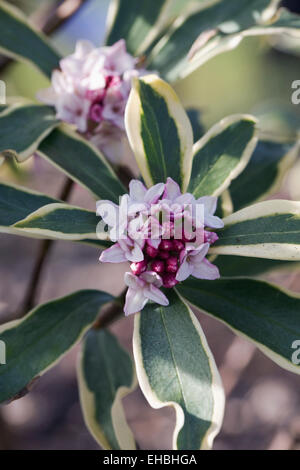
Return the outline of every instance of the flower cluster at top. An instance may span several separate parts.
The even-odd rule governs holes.
[[[191,275],[197,278],[213,280],[219,277],[218,268],[209,262],[206,258],[209,248],[218,238],[215,232],[210,230],[224,227],[221,219],[214,215],[218,198],[207,196],[196,199],[189,193],[182,194],[177,183],[168,177],[166,184],[160,183],[148,189],[138,180],[131,180],[129,192],[121,197],[119,206],[109,201],[97,201],[97,214],[102,217],[102,230],[108,225],[110,230],[109,234],[111,241],[115,242],[113,246],[103,251],[100,257],[100,261],[113,263],[130,262],[130,272],[125,273],[125,282],[128,287],[124,311],[126,315],[138,312],[144,307],[148,300],[164,305],[168,305],[168,300],[165,294],[161,291],[159,287],[171,288]]]
[[[77,42],[75,52],[60,61],[60,70],[53,71],[50,89],[41,90],[38,94],[38,98],[42,101],[55,107],[57,118],[74,125],[77,131],[93,142],[97,147],[104,151],[107,157],[113,160],[114,156],[110,155],[111,151],[109,144],[114,145],[113,141],[120,141],[124,133],[124,114],[125,108],[131,88],[131,80],[133,76],[143,75],[145,71],[137,68],[137,60],[127,53],[125,41],[121,40],[111,46],[96,48],[88,41],[82,40]],[[123,149],[114,149],[120,152]]]

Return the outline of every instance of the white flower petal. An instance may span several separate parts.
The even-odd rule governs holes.
[[[144,295],[143,289],[138,290],[132,289],[134,288],[129,288],[126,295],[124,310],[126,316],[136,313],[137,313],[143,309],[146,304],[148,300]]]
[[[134,247],[128,252],[126,253],[126,257],[128,261],[135,262],[139,262],[143,260],[144,259],[144,255],[142,250],[140,246],[136,243],[134,243]]]
[[[125,284],[129,287],[137,290],[143,288],[144,284],[137,276],[130,272],[126,272],[124,276],[124,280]]]
[[[104,221],[107,224],[111,227],[116,227],[117,225],[118,218],[119,212],[119,207],[114,203],[108,200],[101,200],[96,202],[96,211],[97,213]]]
[[[148,284],[153,284],[157,287],[161,287],[162,285],[162,279],[156,272],[152,271],[146,271],[140,275],[140,278]]]
[[[144,198],[146,194],[147,190],[143,183],[141,181],[134,179],[136,180],[131,180],[130,184],[129,185],[129,194],[131,199],[138,202],[144,202]]]
[[[220,276],[218,268],[207,260],[208,259],[203,259],[202,263],[194,267],[192,274],[195,277],[200,279],[213,280],[218,279]]]
[[[103,251],[100,256],[100,261],[102,262],[119,263],[127,261],[127,259],[124,252],[118,243],[116,243],[111,247]]]
[[[223,228],[224,226],[224,222],[219,217],[211,215],[206,215],[205,218],[205,225],[211,228]]]
[[[203,196],[196,200],[196,204],[202,204],[204,207],[205,214],[211,214],[211,215],[215,213],[217,206],[217,197],[211,196]]]
[[[196,264],[201,262],[208,252],[210,245],[209,243],[205,243],[201,245],[200,245],[190,252],[189,251],[189,256],[192,264]],[[190,247],[185,248],[188,250]]]
[[[165,184],[163,183],[159,183],[155,185],[148,189],[144,198],[144,201],[149,204],[155,204],[158,200],[162,194],[165,188]]]
[[[192,265],[186,259],[181,265],[178,270],[176,276],[176,280],[181,282],[188,278],[191,274],[193,269]]]
[[[191,205],[195,203],[195,199],[193,195],[189,193],[185,193],[176,198],[176,204],[188,205],[191,204]]]
[[[181,196],[181,193],[179,185],[171,178],[169,176],[165,185],[165,189],[163,197],[164,199],[168,199],[172,201],[174,201],[177,197]]]
[[[165,294],[158,288],[153,285],[148,286],[150,287],[145,287],[144,290],[144,294],[148,299],[153,301],[161,305],[166,306],[169,304],[169,301]]]

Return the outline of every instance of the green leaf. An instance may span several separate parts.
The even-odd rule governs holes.
[[[5,109],[0,114],[0,126],[1,130],[0,145],[0,155],[4,157],[16,157],[20,162],[31,156],[37,149],[40,143],[60,122],[55,118],[55,112],[53,108],[49,106],[44,106],[33,104],[18,104]]]
[[[297,261],[300,261],[300,202],[280,200],[272,200],[255,204],[232,214],[224,219],[225,225],[223,229],[218,230],[219,239],[210,250],[210,254],[220,254],[246,256],[271,259]]]
[[[228,188],[232,180],[236,178],[245,168],[250,158],[257,143],[256,119],[246,115],[234,115],[226,118],[214,126],[194,145],[193,152],[194,153],[191,177],[188,189],[188,191],[193,193],[197,198],[208,195],[219,196],[222,192]]]
[[[96,239],[100,237],[100,233],[96,234],[97,225],[101,219],[93,212],[88,210],[62,203],[54,203],[41,207],[29,215],[24,219],[14,224],[14,228],[22,231],[22,233],[41,238],[49,238],[75,241],[89,239]],[[104,230],[101,233],[101,238],[108,240],[108,236]]]
[[[171,26],[168,32],[155,46],[147,64],[147,69],[159,70],[160,74],[170,82],[186,76],[205,62],[218,54],[236,48],[245,36],[281,33],[299,34],[299,24],[298,15],[289,15],[285,13],[281,21],[271,22],[276,19],[275,14],[278,8],[279,1],[265,0],[222,0],[215,2],[201,5],[199,10],[187,16]]]
[[[221,277],[228,277],[257,276],[270,271],[281,269],[299,269],[299,263],[292,261],[273,260],[269,259],[257,258],[253,258],[237,256],[219,256],[213,260],[213,264],[218,267],[221,275]]]
[[[137,374],[140,386],[146,398],[152,407],[159,408],[166,406],[173,406],[176,411],[176,423],[173,439],[174,448],[180,450],[189,450],[208,449],[212,447],[214,437],[219,432],[223,416],[224,402],[224,395],[220,377],[203,332],[194,314],[180,298],[175,291],[171,291],[169,298],[170,303],[168,307],[162,307],[155,304],[148,304],[141,313],[135,316],[134,335],[133,343]]]
[[[266,34],[286,34],[288,33],[293,36],[299,38],[300,20],[300,15],[292,12],[285,8],[280,8],[277,13],[274,17],[274,21],[272,21],[267,24],[263,25],[263,29],[258,25],[247,33],[245,35]],[[264,27],[268,31],[264,32]]]
[[[151,41],[164,23],[165,11],[169,4],[169,0],[143,0],[142,2],[138,0],[112,0],[110,6],[108,17],[108,32],[106,42],[109,46],[121,39],[125,39],[128,52],[133,55],[137,55],[144,51],[147,46]]]
[[[81,403],[86,425],[95,439],[103,449],[116,450],[132,450],[136,449],[134,438],[126,420],[121,400],[136,387],[136,381],[134,367],[130,356],[121,346],[115,337],[106,330],[90,330],[84,340],[82,352],[78,366],[78,377]]]
[[[15,396],[35,378],[43,374],[57,363],[84,334],[97,318],[100,308],[105,304],[113,300],[110,295],[100,291],[90,290],[83,290],[70,295],[47,303],[37,307],[23,318],[0,326],[0,339],[6,346],[6,364],[0,366],[0,403]]]
[[[148,186],[161,182],[165,182],[168,176],[172,178],[181,186],[183,192],[187,187],[190,175],[192,160],[192,154],[193,132],[188,118],[174,91],[170,86],[155,75],[149,75],[139,80],[135,78],[125,112],[125,124],[129,140],[144,180]]]
[[[186,111],[192,127],[193,133],[193,141],[195,142],[199,140],[205,133],[204,126],[201,120],[201,111],[195,108],[187,108]]]
[[[16,233],[12,225],[25,218],[30,214],[40,208],[46,205],[58,202],[57,200],[37,192],[10,184],[0,183],[0,232],[9,233]]]
[[[100,152],[93,146],[77,134],[69,129],[66,125],[62,125],[51,133],[39,146],[38,153],[68,175],[72,179],[88,189],[98,198],[110,200],[119,204],[119,196],[125,194],[126,190]]]
[[[1,33],[0,40],[0,50],[3,55],[19,60],[31,63],[40,69],[46,76],[50,77],[53,70],[59,66],[60,55],[50,46],[45,36],[38,32],[28,23],[26,18],[21,11],[1,0],[0,7],[0,29]]]
[[[254,342],[259,349],[279,365],[292,372],[300,373],[300,364],[296,365],[292,361],[292,356],[294,351],[292,346],[294,341],[300,339],[300,296],[283,290],[276,286],[256,280],[236,278],[232,279],[222,279],[214,281],[207,281],[192,279],[185,281],[177,290],[191,303],[203,311],[219,319],[237,333]]]
[[[257,146],[252,156],[250,161],[244,171],[240,174],[238,178],[231,183],[230,190],[231,197],[234,205],[234,209],[238,210],[264,198],[271,194],[276,192],[280,187],[284,177],[289,169],[295,161],[299,152],[299,142],[293,145],[292,144],[267,141],[260,141]]]
[[[0,183],[0,233],[6,233],[37,238],[48,238],[52,239],[78,241],[94,245],[97,247],[105,247],[110,246],[110,242],[106,241],[107,236],[106,232],[98,227],[98,236],[96,236],[96,228],[101,219],[93,212],[80,208],[61,203],[55,199],[34,191],[21,187],[10,184]]]

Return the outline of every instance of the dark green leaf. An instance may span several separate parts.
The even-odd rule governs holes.
[[[219,269],[222,277],[233,277],[252,276],[256,276],[265,273],[269,271],[276,270],[283,268],[290,269],[295,269],[299,268],[299,264],[295,262],[291,261],[287,261],[275,260],[259,258],[253,258],[237,256],[218,256],[213,262]]]
[[[224,220],[225,225],[223,229],[218,230],[219,239],[210,250],[210,254],[220,254],[246,256],[272,259],[296,261],[300,259],[300,202],[280,200],[272,200],[255,204],[226,217]]]
[[[87,333],[83,346],[82,355],[78,369],[81,402],[86,424],[95,439],[104,449],[123,450],[135,449],[135,441],[126,421],[121,399],[134,388],[136,383],[133,363],[129,355],[121,346],[113,335],[105,330],[92,330]]]
[[[97,317],[100,309],[104,304],[113,300],[110,295],[100,291],[85,290],[39,306],[22,319],[0,326],[0,339],[6,346],[6,364],[0,366],[0,401],[2,402],[11,398],[19,392],[36,377],[41,375],[56,364],[59,359],[77,342],[78,342]]]
[[[191,303],[203,311],[215,317],[223,322],[237,333],[245,336],[252,341],[269,357],[281,366],[296,373],[300,373],[300,364],[292,363],[292,356],[294,351],[292,346],[294,341],[300,339],[300,296],[286,292],[277,287],[264,282],[248,279],[236,279],[222,279],[214,281],[207,281],[192,279],[185,281],[177,290]]]
[[[233,179],[235,179],[246,166],[251,156],[257,142],[256,131],[256,122],[254,118],[244,115],[238,115],[226,118],[216,125],[209,131],[195,144],[192,171],[188,191],[193,193],[197,198],[209,195],[219,196],[223,191],[227,189]]]
[[[164,8],[168,2],[165,0],[145,0],[141,1],[137,0],[113,0],[112,3],[109,18],[110,25],[106,42],[109,46],[121,39],[125,39],[128,51],[133,55],[136,55],[141,48],[142,44],[153,31],[154,26],[158,20]]]
[[[134,335],[134,353],[139,383],[144,394],[152,407],[157,408],[170,405],[175,406],[177,421],[173,439],[173,448],[181,450],[195,450],[211,448],[215,436],[220,428],[223,415],[224,399],[221,381],[214,360],[206,342],[204,334],[195,316],[182,301],[174,290],[168,295],[170,303],[168,307],[149,304],[144,308],[140,315],[136,317]]]
[[[40,33],[35,30],[27,21],[25,16],[19,10],[3,1],[1,1],[0,8],[0,29],[1,33],[0,40],[0,51],[5,55],[19,60],[33,63],[37,67],[46,75],[50,77],[53,70],[58,67],[60,58],[59,54],[49,45],[46,38]]]
[[[97,197],[103,199],[107,199],[117,203],[119,202],[119,196],[125,194],[126,190],[120,182],[109,165],[99,151],[85,140],[78,135],[68,129],[66,125],[54,130],[39,146],[39,153],[45,158],[63,171],[75,181],[87,188]]]
[[[0,126],[1,130],[0,143],[0,155],[7,156],[15,156],[20,162],[31,156],[37,149],[40,143],[51,131],[59,122],[55,117],[55,112],[53,108],[49,106],[43,106],[32,104],[22,104],[9,107],[0,114]]]
[[[249,205],[254,202],[265,197],[278,189],[281,182],[288,169],[296,159],[298,151],[298,147],[291,144],[266,141],[260,141],[257,146],[245,170],[241,173],[237,179],[233,181],[230,187],[230,192],[235,211]]]

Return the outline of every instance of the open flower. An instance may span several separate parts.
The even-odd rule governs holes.
[[[151,300],[161,305],[165,306],[169,303],[167,298],[159,288],[162,286],[162,279],[156,272],[147,271],[138,276],[128,272],[125,275],[125,283],[128,287],[125,304],[124,311],[127,316],[142,310],[148,301]]]
[[[57,118],[75,126],[76,130],[82,134],[92,142],[114,163],[119,160],[122,154],[131,152],[124,129],[124,114],[125,108],[131,88],[132,77],[141,75],[146,72],[138,67],[137,60],[126,51],[126,45],[123,39],[111,46],[96,48],[88,40],[79,40],[76,45],[75,52],[60,61],[60,70],[55,70],[52,75],[51,87],[38,93],[38,98],[42,101],[55,107]]]
[[[219,272],[218,268],[208,261],[205,257],[209,249],[210,243],[205,243],[194,250],[182,250],[181,254],[180,265],[176,275],[176,281],[183,281],[191,275],[197,278],[204,279],[213,280],[219,278]]]
[[[129,195],[122,195],[119,206],[107,201],[97,201],[97,212],[110,227],[111,239],[116,242],[112,247],[103,251],[100,257],[100,261],[114,263],[130,261],[131,273],[125,273],[125,282],[129,288],[126,298],[125,311],[126,315],[137,312],[143,308],[149,299],[164,306],[168,303],[167,297],[160,291],[160,287],[171,288],[191,275],[198,278],[207,279],[215,279],[219,277],[219,272],[217,267],[213,265],[205,258],[210,247],[218,238],[215,233],[205,229],[206,222],[217,227],[223,227],[223,222],[219,218],[213,215],[216,207],[216,197],[205,197],[195,200],[194,196],[188,193],[182,194],[177,183],[169,177],[166,183],[159,183],[148,189],[139,180],[132,180],[129,187]],[[197,212],[197,207],[203,208]]]

